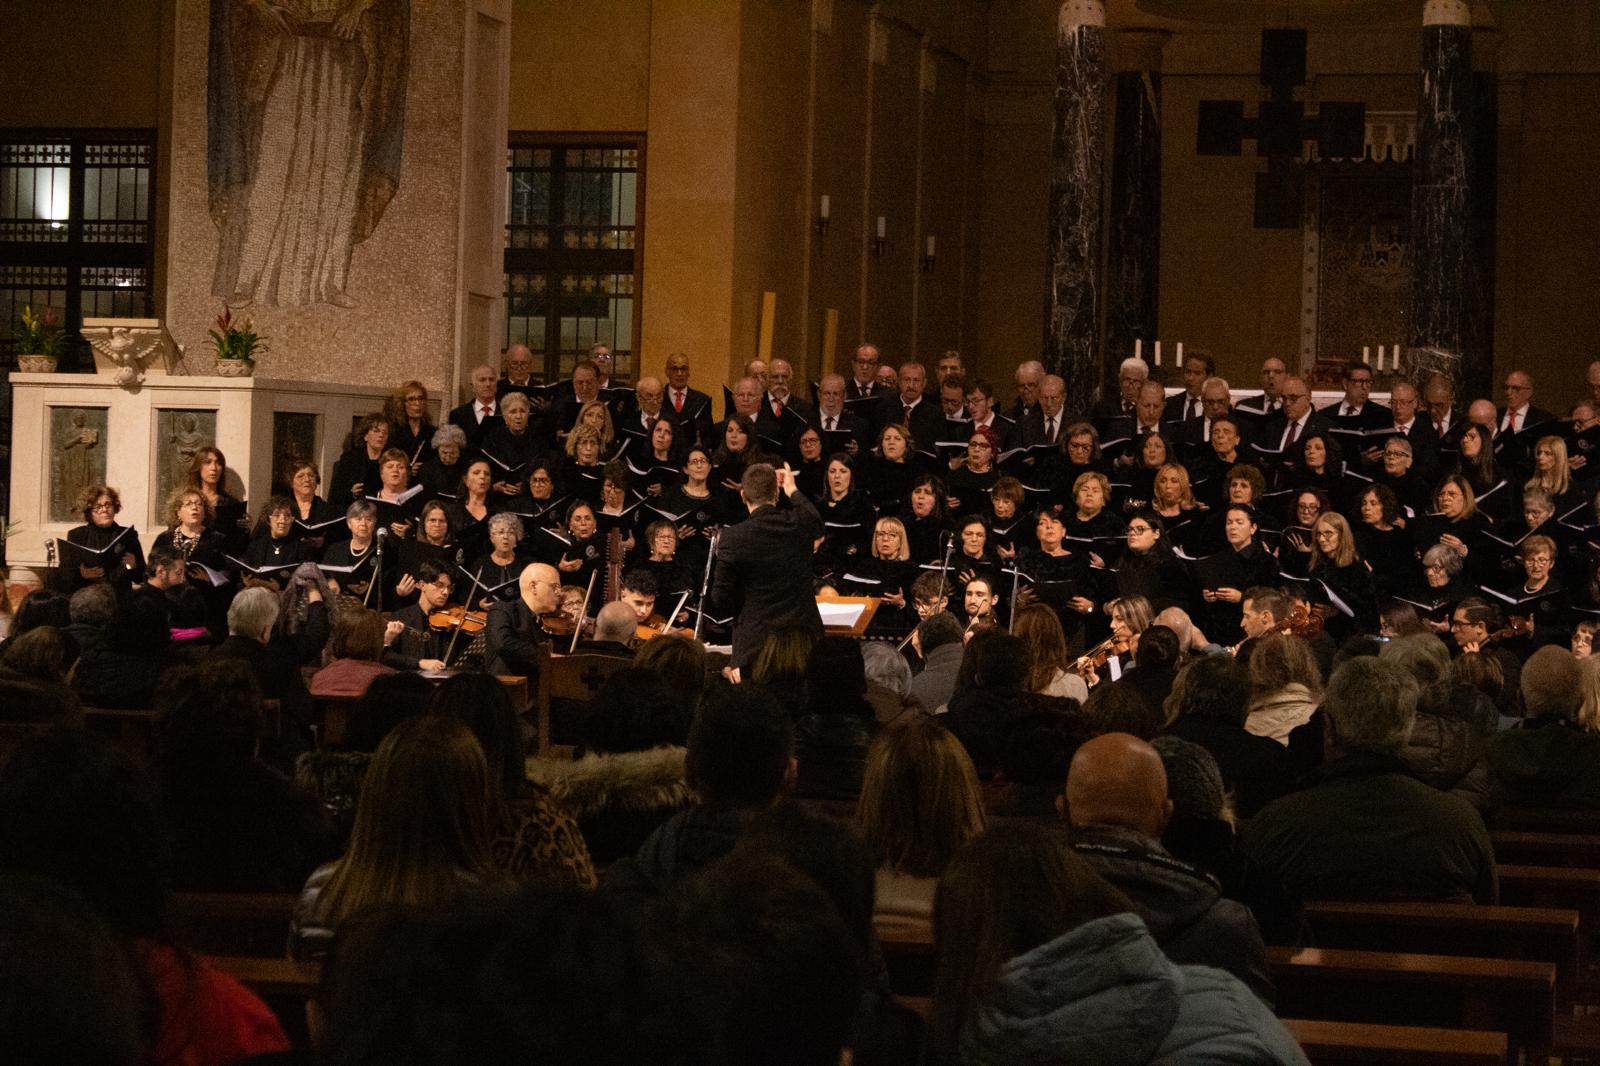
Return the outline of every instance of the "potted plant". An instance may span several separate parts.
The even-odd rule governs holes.
[[[253,322],[248,316],[238,323],[233,320],[230,309],[226,309],[216,320],[217,328],[208,332],[217,357],[216,371],[219,376],[236,377],[252,375],[255,356],[268,350],[265,340],[255,332]]]
[[[34,315],[31,305],[26,305],[22,314],[22,327],[17,339],[16,349],[19,371],[30,373],[55,372],[63,336],[56,308],[46,304],[41,315]]]

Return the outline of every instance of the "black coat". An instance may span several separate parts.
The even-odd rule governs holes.
[[[674,406],[671,387],[664,389],[662,416],[674,422],[681,430],[687,429],[688,438],[680,430],[679,439],[687,439],[702,444],[710,442],[713,436],[712,401],[708,395],[692,388],[686,390],[682,411],[677,411]]]
[[[782,625],[801,625],[820,637],[823,629],[816,609],[809,565],[793,565],[794,561],[811,558],[813,543],[823,532],[820,519],[810,501],[797,492],[790,496],[788,505],[758,507],[747,520],[723,530],[707,610],[715,617],[733,617],[733,661],[736,666],[748,666],[766,635]]]
[[[498,400],[495,409],[496,413],[486,417],[480,424],[475,411],[476,401],[474,400],[452,409],[448,417],[448,422],[462,429],[466,437],[466,445],[462,452],[464,456],[475,455],[488,433],[499,425],[503,425],[503,420],[498,413]]]
[[[537,682],[539,646],[545,639],[540,622],[519,596],[509,601],[497,603],[491,607],[487,624],[485,660],[487,671],[492,674],[528,677],[531,692]]]

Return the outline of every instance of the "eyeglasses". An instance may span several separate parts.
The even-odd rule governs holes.
[[[108,500],[102,500],[94,503],[91,509],[93,512],[108,511],[115,512],[115,504]]]
[[[1127,535],[1132,536],[1141,535],[1152,532],[1152,527],[1144,525],[1129,525],[1126,530]]]
[[[530,476],[529,481],[530,484],[549,484],[553,483],[551,478],[548,476],[539,476]]]
[[[1451,618],[1450,625],[1451,628],[1460,628],[1479,624],[1463,618]]]
[[[1281,398],[1285,400],[1296,400],[1309,398],[1309,393],[1301,392],[1289,393],[1291,392],[1285,392],[1281,394]]]

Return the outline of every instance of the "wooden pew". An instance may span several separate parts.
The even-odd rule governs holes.
[[[539,644],[539,667],[533,709],[536,716],[537,755],[541,757],[570,757],[573,749],[566,745],[552,747],[550,736],[552,700],[569,700],[576,703],[591,701],[613,672],[632,666],[632,661],[621,657],[589,653],[553,654],[549,641]]]
[[[1499,830],[1579,834],[1600,834],[1600,810],[1524,807],[1502,807],[1493,814],[1491,828]]]
[[[307,1016],[307,1004],[317,993],[321,972],[321,963],[296,962],[283,958],[260,958],[236,956],[208,955],[205,960],[218,969],[230,975],[257,994],[273,1010],[295,1048],[305,1050],[311,1048]]]
[[[1376,1063],[1394,1066],[1504,1066],[1508,1056],[1508,1040],[1505,1033],[1294,1018],[1281,1020],[1315,1066]]]
[[[930,937],[879,931],[878,937],[888,974],[890,986],[897,997],[927,997],[933,992],[936,955],[934,944]]]
[[[154,760],[156,739],[156,714],[154,710],[118,709],[83,707],[85,728],[106,737],[140,760],[148,763]]]
[[[1516,830],[1501,830],[1490,833],[1496,862],[1518,865],[1553,866],[1596,869],[1600,867],[1600,835]]]
[[[1327,947],[1540,961],[1556,964],[1559,981],[1569,983],[1578,975],[1579,945],[1579,913],[1569,909],[1416,902],[1343,902],[1323,901],[1305,903],[1305,915],[1317,944]]]
[[[290,922],[299,896],[292,894],[174,893],[168,898],[168,919],[172,932],[184,946],[204,954],[274,959],[283,957],[288,942]]]
[[[1331,948],[1295,949],[1268,948],[1268,959],[1277,990],[1277,1009],[1286,1016],[1346,1021],[1472,1029],[1507,1033],[1513,1049],[1527,1049],[1530,1062],[1551,1045],[1555,1003],[1556,966],[1546,962],[1367,951]]]

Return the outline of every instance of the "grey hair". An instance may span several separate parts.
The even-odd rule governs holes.
[[[531,411],[531,403],[525,393],[517,391],[510,391],[498,402],[502,411],[513,406],[518,406]]]
[[[1397,436],[1392,438],[1386,443],[1385,448],[1392,446],[1398,447],[1401,450],[1408,456],[1414,456],[1414,451],[1410,441],[1403,437]]]
[[[1119,367],[1119,376],[1124,373],[1131,374],[1143,378],[1149,378],[1149,366],[1142,358],[1128,357],[1122,361]]]
[[[1401,751],[1409,738],[1415,719],[1419,688],[1411,674],[1394,662],[1369,656],[1346,660],[1334,671],[1324,692],[1323,707],[1331,719],[1340,747],[1345,750],[1394,755]]]
[[[71,623],[95,627],[103,627],[111,622],[116,608],[116,593],[108,581],[97,581],[73,592],[69,601],[69,618]]]
[[[519,517],[515,514],[502,512],[491,516],[488,523],[488,533],[492,536],[498,531],[508,528],[514,532],[519,543],[523,539],[525,532]]]
[[[1418,710],[1425,713],[1441,713],[1445,708],[1452,685],[1451,657],[1442,640],[1430,633],[1417,633],[1396,638],[1382,648],[1378,657],[1406,671],[1419,685]]]
[[[1449,576],[1454,577],[1462,572],[1464,565],[1463,557],[1458,551],[1449,545],[1437,544],[1428,549],[1423,555],[1422,560],[1424,567],[1441,566]]]
[[[870,684],[875,683],[903,697],[909,693],[912,677],[909,663],[892,645],[882,642],[867,642],[862,648],[866,679]]]
[[[453,424],[445,424],[437,429],[431,439],[431,446],[437,450],[448,444],[453,444],[460,448],[466,448],[466,437],[464,432],[460,427]]]
[[[265,588],[255,587],[239,592],[228,609],[227,620],[230,635],[241,635],[257,638],[275,624],[279,611],[278,594]]]
[[[347,508],[346,515],[346,520],[364,517],[376,517],[377,511],[376,505],[365,499],[359,499],[352,502]]]
[[[1523,507],[1535,506],[1542,511],[1553,511],[1555,506],[1554,498],[1550,492],[1542,487],[1535,485],[1531,485],[1524,490]]]
[[[637,627],[637,617],[632,607],[620,601],[616,601],[601,608],[596,618],[594,640],[627,643],[634,637]]]

